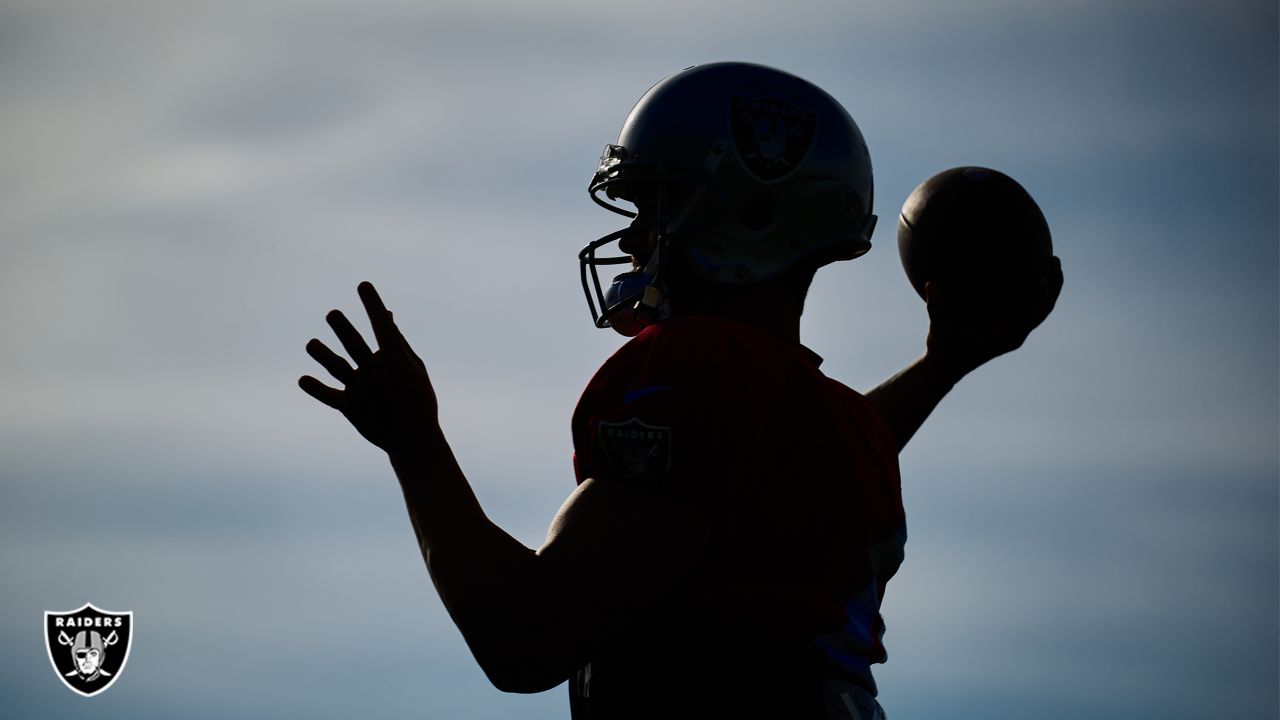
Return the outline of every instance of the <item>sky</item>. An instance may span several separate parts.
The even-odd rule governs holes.
[[[738,59],[780,67],[824,87],[857,118],[874,160],[879,227],[868,256],[820,272],[801,329],[829,375],[866,391],[922,353],[928,318],[900,268],[893,229],[898,208],[916,183],[947,167],[984,164],[1015,176],[1041,204],[1067,277],[1057,310],[1020,350],[976,371],[953,391],[900,457],[909,530],[906,561],[884,600],[889,662],[876,673],[891,718],[1275,718],[1280,710],[1280,472],[1277,458],[1280,331],[1280,49],[1276,3],[1249,0],[859,1],[652,0],[645,3],[367,0],[182,2],[5,0],[0,6],[0,640],[0,704],[7,718],[332,717],[567,718],[565,687],[532,696],[504,695],[487,684],[430,585],[386,457],[295,386],[298,375],[320,371],[302,349],[309,338],[331,339],[323,314],[340,307],[365,329],[355,284],[373,280],[434,377],[445,431],[489,516],[533,547],[573,485],[569,416],[585,382],[623,339],[592,327],[578,281],[578,248],[617,227],[619,218],[595,207],[584,192],[598,157],[643,91],[691,64]],[[135,613],[129,665],[110,690],[89,700],[70,693],[52,674],[43,643],[43,614],[85,604]]]

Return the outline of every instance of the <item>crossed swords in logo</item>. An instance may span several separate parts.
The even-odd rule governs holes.
[[[102,648],[104,649],[117,643],[119,639],[117,632],[113,630],[106,638],[102,638]],[[72,646],[74,651],[75,641],[68,636],[65,631],[60,631],[58,640],[61,645]],[[102,676],[109,677],[113,675],[99,666],[95,671]],[[78,666],[63,675],[68,677],[81,673]]]

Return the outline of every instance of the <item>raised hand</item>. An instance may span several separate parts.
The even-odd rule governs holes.
[[[307,353],[345,387],[340,390],[329,386],[309,375],[300,377],[299,385],[307,394],[342,413],[364,438],[391,454],[412,448],[439,433],[437,400],[424,364],[406,341],[371,283],[363,281],[358,287],[358,292],[370,319],[378,350],[372,350],[346,317],[338,310],[331,310],[325,317],[355,366],[314,337],[306,344]]]
[[[948,370],[956,379],[994,358],[1021,347],[1028,335],[1046,319],[1053,309],[1063,286],[1063,275],[1060,259],[1055,256],[1049,258],[1039,276],[1024,285],[993,289],[989,287],[969,288],[955,282],[931,281],[926,284],[926,299],[930,321],[927,349],[930,357]]]

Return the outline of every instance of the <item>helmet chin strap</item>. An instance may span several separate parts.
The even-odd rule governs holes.
[[[600,319],[602,323],[599,327],[610,327],[623,336],[630,337],[639,333],[643,328],[669,316],[669,307],[659,283],[661,261],[656,248],[643,268],[622,273],[615,276],[609,288],[603,295],[601,304],[605,309]]]
[[[659,285],[661,266],[660,256],[663,243],[659,242],[642,271],[643,275],[648,276],[650,280],[635,308],[635,320],[643,326],[648,326],[670,315],[670,308],[664,293]]]

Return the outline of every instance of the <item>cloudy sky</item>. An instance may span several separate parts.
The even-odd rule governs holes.
[[[0,702],[7,718],[208,718],[241,717],[566,718],[565,688],[533,696],[505,696],[488,686],[433,593],[386,459],[294,384],[315,367],[302,349],[334,306],[359,319],[356,283],[373,280],[435,377],[446,431],[490,516],[532,546],[572,486],[568,419],[582,386],[621,339],[592,327],[577,283],[576,250],[619,224],[584,192],[597,157],[645,88],[690,64],[735,58],[779,66],[825,87],[857,117],[875,160],[880,228],[869,256],[821,272],[802,329],[829,374],[865,391],[922,351],[927,317],[900,270],[893,232],[897,209],[915,184],[945,167],[980,163],[1011,173],[1041,202],[1068,279],[1057,311],[1020,351],[979,370],[952,393],[901,458],[910,532],[907,561],[885,600],[890,662],[879,671],[883,701],[892,718],[1276,718],[1278,630],[1278,22],[1274,0],[791,0],[650,0],[641,3],[424,0],[159,2],[7,0],[0,4],[0,641]],[[44,656],[42,614],[85,604],[136,613],[136,635],[127,670],[107,693],[87,701],[62,688]]]

